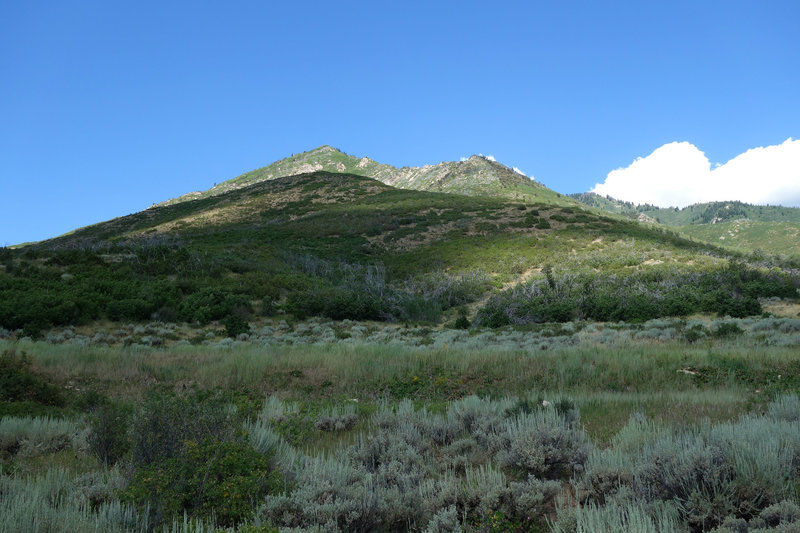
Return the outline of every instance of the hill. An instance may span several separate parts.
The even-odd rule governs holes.
[[[569,195],[585,205],[611,213],[622,215],[642,221],[658,223],[671,227],[690,237],[745,252],[760,251],[772,254],[800,255],[800,240],[796,237],[800,232],[800,209],[780,206],[759,206],[736,201],[699,203],[682,208],[662,208],[647,204],[638,205],[591,193]]]
[[[189,200],[206,198],[264,181],[318,171],[352,174],[373,178],[385,184],[402,189],[452,193],[475,196],[492,196],[522,200],[538,201],[566,205],[577,205],[574,201],[517,172],[487,157],[476,155],[462,161],[441,163],[419,167],[396,167],[380,163],[366,157],[355,157],[326,145],[310,151],[297,154],[221,183],[206,191],[197,191],[163,203],[169,205]]]
[[[460,312],[479,324],[490,326],[585,320],[645,320],[661,316],[683,316],[699,311],[741,316],[762,312],[758,298],[772,296],[796,297],[794,281],[786,274],[731,262],[734,257],[720,249],[688,240],[670,232],[569,206],[400,189],[363,176],[319,171],[295,176],[262,180],[201,198],[156,207],[88,227],[20,250],[3,250],[0,254],[0,327],[35,336],[53,326],[98,320],[231,321],[232,325],[264,315],[439,323]]]

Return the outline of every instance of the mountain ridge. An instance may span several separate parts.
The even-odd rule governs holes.
[[[512,169],[485,156],[475,155],[460,161],[445,161],[432,165],[396,167],[376,161],[368,157],[359,157],[348,154],[329,145],[323,145],[312,150],[296,154],[222,182],[205,191],[195,191],[155,205],[160,206],[213,196],[258,182],[289,176],[321,171],[359,175],[375,179],[388,185],[402,189],[461,194],[471,196],[496,196],[512,199],[549,202],[565,205],[578,205],[575,201],[558,193]]]

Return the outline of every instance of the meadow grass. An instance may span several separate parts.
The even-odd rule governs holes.
[[[62,386],[80,390],[94,389],[126,402],[142,397],[148,389],[177,390],[193,387],[234,391],[259,399],[271,394],[319,406],[347,399],[364,401],[409,399],[431,405],[474,394],[491,397],[510,395],[550,397],[570,396],[581,408],[585,425],[594,437],[604,441],[636,411],[676,424],[697,423],[700,419],[724,420],[763,404],[780,391],[796,390],[800,358],[792,347],[756,346],[739,347],[734,343],[717,342],[700,346],[683,343],[630,342],[619,346],[575,346],[535,351],[491,347],[484,349],[456,349],[349,343],[321,345],[263,346],[244,344],[227,349],[203,346],[180,346],[167,349],[139,348],[83,347],[22,342],[17,347],[29,353],[36,368]]]
[[[583,464],[596,476],[631,476],[630,490],[653,490],[646,475],[667,451],[677,467],[705,458],[710,446],[717,444],[740,479],[748,479],[760,457],[778,457],[762,468],[769,473],[788,461],[797,423],[800,358],[795,347],[753,344],[744,336],[703,338],[702,342],[636,340],[630,334],[608,344],[553,342],[548,349],[524,349],[508,340],[522,333],[498,330],[483,348],[457,347],[455,332],[432,332],[434,342],[418,346],[374,342],[375,327],[357,323],[348,331],[364,336],[326,344],[239,344],[155,347],[85,346],[39,342],[0,342],[0,350],[26,351],[33,371],[62,389],[73,404],[92,390],[137,411],[149,403],[150,393],[212,392],[235,405],[249,443],[286,476],[285,493],[269,494],[249,524],[269,523],[290,526],[312,526],[314,513],[339,522],[337,527],[402,527],[459,523],[468,530],[482,530],[497,521],[525,530],[590,531],[654,531],[681,530],[675,520],[705,520],[704,516],[673,505],[660,514],[647,501],[626,499],[622,491],[606,503],[599,495],[605,478],[582,474]],[[79,530],[139,531],[148,529],[148,510],[126,506],[117,495],[129,481],[119,469],[106,468],[86,447],[83,435],[96,413],[90,412],[60,419],[10,417],[0,418],[0,433],[8,442],[0,469],[0,505],[14,526],[0,531]],[[161,517],[157,531],[213,531],[213,517]],[[760,477],[751,481],[768,487],[776,504],[791,496],[791,490]],[[595,335],[603,330],[577,324],[554,334]],[[321,499],[328,489],[338,495],[332,508]],[[430,463],[423,451],[431,448],[443,463]],[[569,500],[559,512],[554,505],[556,493]],[[651,322],[641,328],[669,329],[673,324]],[[581,509],[574,500],[594,494]],[[359,516],[358,522],[341,522],[343,516]],[[729,490],[725,477],[714,490]],[[459,333],[476,339],[488,332]],[[408,488],[397,492],[395,476]],[[688,491],[681,505],[693,504]]]

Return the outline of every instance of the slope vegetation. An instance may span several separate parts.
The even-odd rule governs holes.
[[[718,245],[746,252],[758,250],[771,254],[788,255],[800,255],[800,239],[796,238],[800,230],[800,209],[780,206],[759,206],[736,201],[700,203],[681,208],[662,208],[647,204],[638,205],[591,193],[583,193],[570,196],[589,207],[643,221],[662,224],[673,228],[688,236]]]
[[[665,315],[684,315],[699,311],[738,315],[760,313],[759,296],[795,296],[793,281],[779,272],[764,272],[742,265],[729,269],[729,257],[722,250],[686,240],[669,232],[567,206],[398,189],[364,176],[318,172],[263,181],[208,197],[158,207],[85,228],[22,250],[3,250],[0,259],[0,328],[24,328],[33,336],[52,326],[96,320],[176,320],[205,323],[215,320],[245,321],[259,315],[325,316],[338,319],[438,322],[457,310],[488,326],[582,319],[643,320]]]

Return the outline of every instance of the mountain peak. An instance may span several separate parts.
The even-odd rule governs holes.
[[[344,153],[339,150],[329,145],[322,145],[309,151],[308,154],[316,154],[314,155],[333,153]]]
[[[322,145],[309,151],[297,153],[262,168],[251,171],[216,186],[211,190],[182,197],[159,205],[212,196],[267,180],[322,171],[368,177],[397,188],[452,193],[474,196],[490,196],[557,203],[574,203],[572,199],[565,201],[561,196],[528,178],[517,169],[510,168],[498,162],[492,155],[474,154],[468,158],[419,167],[396,167],[378,162],[366,157],[355,157],[329,145]]]

